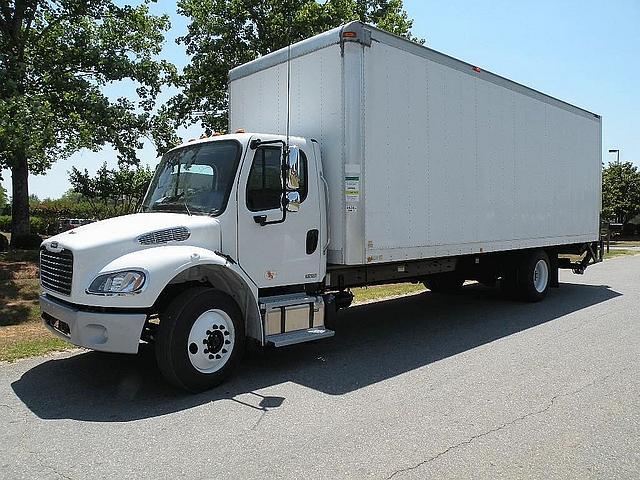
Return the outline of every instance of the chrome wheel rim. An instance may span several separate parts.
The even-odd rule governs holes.
[[[533,279],[534,287],[538,293],[544,292],[547,286],[549,274],[548,266],[546,261],[541,259],[536,263],[533,274]]]
[[[193,367],[200,372],[206,374],[213,373],[219,370],[227,363],[233,350],[235,339],[235,330],[232,320],[226,312],[218,309],[212,309],[202,313],[192,325],[187,344],[187,351],[189,359]]]

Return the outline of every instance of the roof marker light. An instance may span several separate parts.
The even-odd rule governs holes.
[[[481,71],[481,69],[479,67],[475,66],[472,67],[472,68],[476,73],[480,73]]]

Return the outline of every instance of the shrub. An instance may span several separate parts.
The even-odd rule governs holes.
[[[39,248],[42,242],[42,238],[36,234],[32,233],[25,235],[17,235],[12,238],[11,246],[14,248],[19,249],[31,250]]]
[[[11,229],[11,216],[9,215],[0,215],[0,231],[9,232]]]
[[[624,223],[622,230],[622,234],[625,236],[632,236],[637,234],[637,227],[635,224],[627,223],[625,225]]]
[[[30,229],[31,233],[42,235],[46,235],[47,234],[51,235],[57,233],[55,230],[57,229],[57,223],[51,222],[47,219],[42,217],[36,216],[30,216]],[[0,231],[9,232],[11,231],[11,216],[0,216]],[[52,228],[53,225],[56,228]]]
[[[2,252],[7,251],[9,246],[9,242],[6,236],[0,234],[0,252]]]
[[[35,216],[30,216],[30,229],[31,233],[41,235],[47,233],[47,222],[43,218]]]

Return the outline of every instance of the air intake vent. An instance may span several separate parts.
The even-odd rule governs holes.
[[[148,245],[163,244],[174,241],[186,241],[190,236],[190,232],[185,226],[161,230],[141,235],[136,240],[142,245]]]
[[[40,252],[40,278],[42,287],[69,296],[71,292],[73,272],[73,255],[70,250],[64,249],[59,252],[52,252],[43,248]]]

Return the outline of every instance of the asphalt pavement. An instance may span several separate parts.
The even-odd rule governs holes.
[[[640,478],[640,256],[613,259],[589,268],[583,277],[563,271],[561,289],[554,289],[543,303],[525,304],[503,299],[493,289],[469,284],[459,296],[424,294],[354,307],[342,313],[340,329],[333,339],[248,355],[233,379],[217,389],[191,396],[166,387],[155,368],[153,352],[147,349],[137,356],[76,352],[0,364],[0,479],[50,479],[229,478],[254,479],[290,478],[323,479],[358,478],[395,479],[442,478]]]

